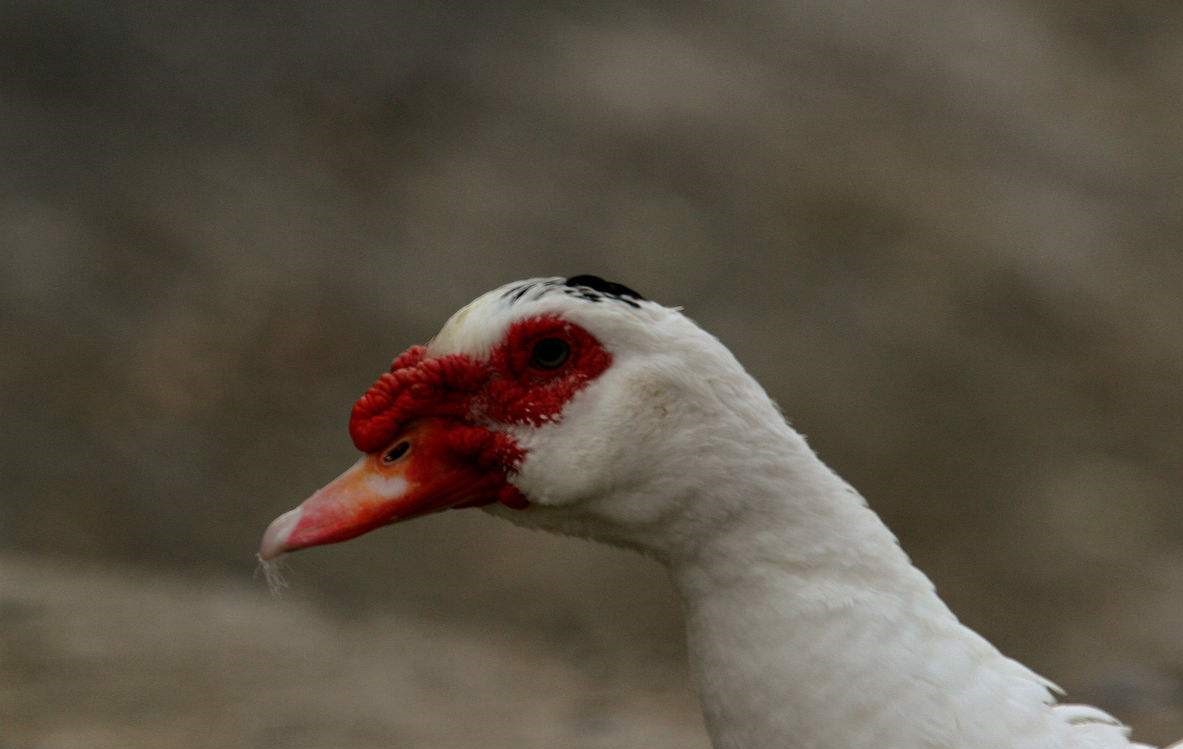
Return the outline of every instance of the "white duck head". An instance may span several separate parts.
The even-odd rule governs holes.
[[[349,433],[364,456],[341,476],[269,526],[259,553],[264,559],[309,546],[345,540],[390,523],[449,508],[481,506],[515,522],[625,545],[662,557],[676,552],[670,544],[688,542],[705,520],[728,510],[703,499],[704,490],[758,458],[763,444],[782,442],[788,430],[774,405],[723,345],[678,311],[647,300],[626,286],[585,275],[519,281],[488,292],[455,313],[428,344],[402,353],[353,408]]]

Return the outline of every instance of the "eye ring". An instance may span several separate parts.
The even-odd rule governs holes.
[[[384,464],[390,464],[395,462],[406,455],[410,449],[410,443],[403,439],[381,457]]]
[[[546,337],[535,342],[532,348],[529,362],[532,367],[543,370],[553,370],[557,369],[567,362],[570,356],[571,348],[568,342],[560,338],[554,337]]]

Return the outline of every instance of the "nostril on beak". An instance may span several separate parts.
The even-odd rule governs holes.
[[[410,450],[410,442],[406,440],[401,440],[383,455],[382,462],[388,464],[395,462],[406,455]]]

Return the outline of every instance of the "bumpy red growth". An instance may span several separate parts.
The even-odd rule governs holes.
[[[541,424],[557,419],[570,398],[611,365],[611,355],[585,330],[554,315],[525,319],[514,324],[484,362],[460,353],[429,359],[423,346],[412,347],[396,358],[390,367],[353,406],[349,432],[358,449],[370,453],[385,448],[405,425],[416,418],[429,416],[455,419],[489,437],[482,425],[503,424]],[[570,353],[567,360],[558,368],[542,369],[530,363],[534,344],[545,338],[559,338],[567,343]],[[522,457],[510,438],[498,432],[493,460],[511,470]],[[484,446],[477,452],[488,455]],[[475,434],[464,439],[476,440]]]
[[[488,370],[465,356],[455,355],[432,359],[425,358],[426,348],[416,345],[398,356],[389,368],[353,406],[350,421],[350,435],[356,447],[363,452],[373,452],[384,448],[403,425],[418,417],[435,416],[463,419],[469,414],[472,394],[480,388],[488,377]]]

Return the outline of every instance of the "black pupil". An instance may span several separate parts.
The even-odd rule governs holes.
[[[556,338],[546,338],[537,342],[534,346],[531,357],[531,363],[536,367],[544,369],[555,369],[562,365],[568,358],[570,351],[568,344],[563,340]]]
[[[410,446],[408,441],[402,441],[384,455],[383,460],[388,463],[396,460],[406,454]]]

